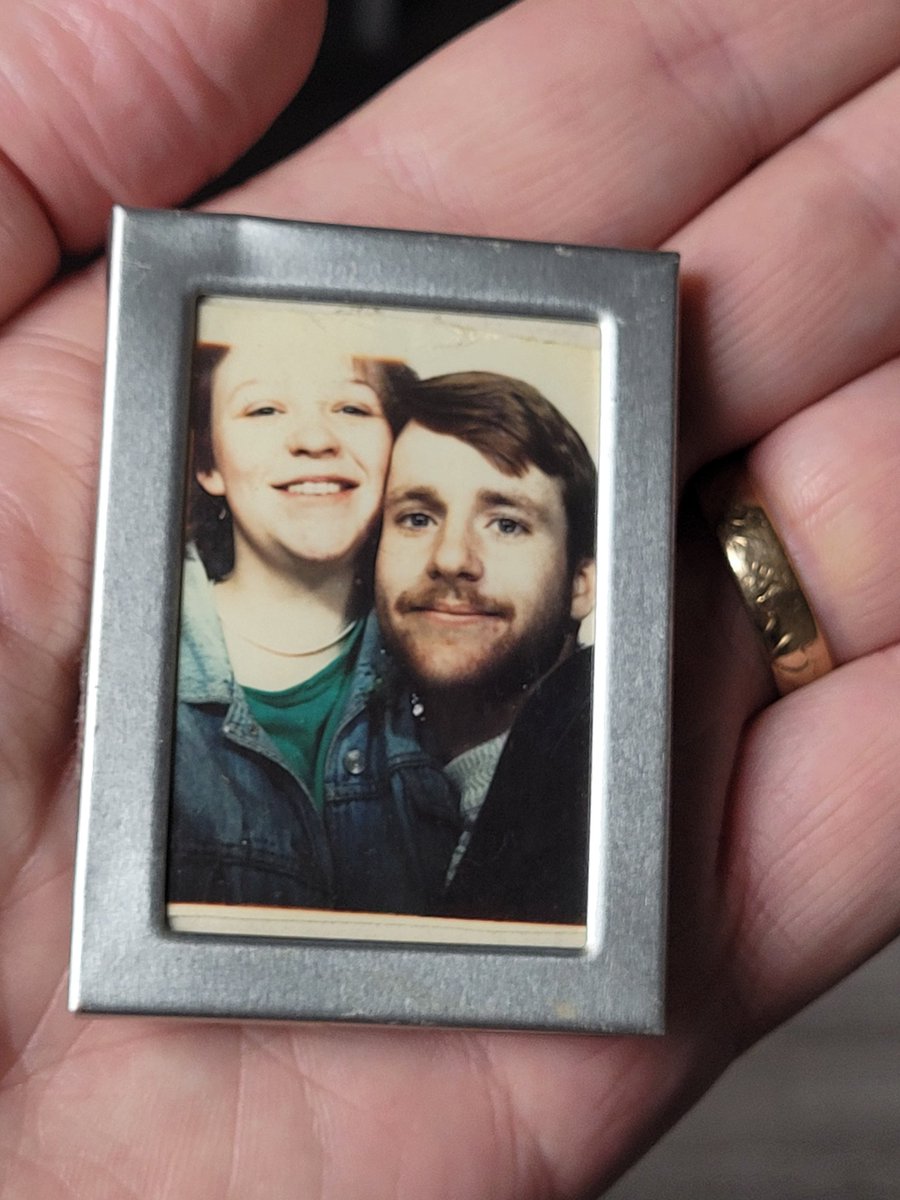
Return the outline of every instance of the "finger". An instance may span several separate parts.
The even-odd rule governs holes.
[[[896,286],[900,247],[900,74],[898,70],[837,110],[734,187],[672,239],[699,294],[688,293],[685,336],[684,469],[689,472],[706,459],[758,438],[809,404],[900,353],[900,289]]]
[[[900,682],[896,645],[900,639],[900,551],[895,534],[900,505],[896,482],[900,456],[900,415],[896,403],[900,363],[897,359],[787,421],[757,444],[747,461],[748,472],[786,546],[838,662],[869,656],[766,710],[752,728],[728,805],[718,879],[729,897],[732,945],[748,939],[749,949],[740,948],[737,1015],[745,1038],[753,1038],[859,963],[900,926],[900,891],[892,884],[900,845],[894,770],[900,751],[892,709]],[[701,700],[685,708],[685,686],[676,686],[675,794],[719,796],[728,778],[697,779],[697,763],[732,770],[733,757],[710,754],[730,736],[735,747],[735,713],[720,680],[712,723],[698,725],[697,714],[708,711]],[[705,864],[712,859],[711,831],[721,829],[720,819],[693,824],[676,800],[672,835],[682,869],[674,876],[679,898],[674,924],[686,916],[696,931],[709,897]],[[752,681],[754,664],[740,657],[751,627],[734,600],[737,592],[730,580],[733,603],[710,615],[703,655],[694,663],[701,681],[709,688],[709,660],[720,659],[734,688]],[[688,574],[695,618],[710,578],[708,572]],[[707,844],[686,847],[684,827]],[[680,613],[681,636],[690,637],[688,613]],[[694,739],[684,746],[676,734],[685,725]],[[836,910],[847,919],[833,925]],[[726,622],[730,610],[740,625]]]
[[[257,0],[239,5],[226,0],[167,0],[151,5],[124,0],[111,3],[15,0],[4,7],[0,70],[0,319],[16,309],[54,273],[61,250],[84,252],[100,243],[112,201],[143,206],[167,205],[182,199],[221,171],[266,128],[301,83],[317,51],[325,0]]]
[[[755,447],[747,466],[801,580],[837,662],[844,662],[900,641],[900,488],[896,487],[900,469],[900,361],[895,360],[783,424]]]
[[[863,960],[900,931],[900,807],[896,804],[900,759],[896,714],[900,700],[900,652],[896,646],[851,663],[764,711],[750,732],[736,778],[730,839],[722,873],[730,913],[735,963],[734,983],[741,1034],[749,1040],[797,1009]]]
[[[845,0],[759,0],[751,6],[736,0],[691,0],[675,5],[654,2],[599,4],[592,0],[531,0],[511,8],[437,55],[300,155],[222,202],[227,207],[281,216],[564,241],[654,246],[772,149],[887,70],[900,54],[900,10],[892,0],[855,4]]]
[[[38,834],[47,833],[48,814],[60,794],[71,800],[71,784],[61,793],[73,750],[79,665],[84,642],[94,519],[104,314],[101,268],[96,267],[69,282],[9,323],[0,345],[0,523],[3,542],[3,570],[0,582],[0,708],[5,713],[0,751],[0,844],[0,895],[30,857]],[[43,842],[47,861],[31,864],[37,875],[53,875],[59,847],[48,838]]]

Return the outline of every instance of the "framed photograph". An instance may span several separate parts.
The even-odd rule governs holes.
[[[73,1011],[656,1033],[663,1028],[677,256],[282,222],[255,218],[115,209],[111,226],[109,332],[93,605],[83,711],[83,756],[70,991]]]

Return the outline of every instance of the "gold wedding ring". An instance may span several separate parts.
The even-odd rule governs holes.
[[[763,640],[779,692],[783,695],[813,681],[831,670],[834,664],[829,650],[787,554],[743,467],[732,465],[721,468],[701,486],[703,502],[752,620]]]

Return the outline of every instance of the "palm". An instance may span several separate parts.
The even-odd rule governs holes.
[[[900,754],[892,716],[900,689],[895,525],[900,326],[894,213],[900,194],[896,131],[900,14],[893,0],[852,7],[828,0],[717,5],[529,0],[446,52],[319,143],[222,204],[277,215],[553,239],[651,245],[667,240],[683,253],[686,283],[685,473],[730,448],[757,440],[752,464],[844,668],[751,720],[768,687],[715,556],[686,515],[683,530],[673,848],[672,1033],[664,1041],[417,1032],[198,1026],[122,1020],[76,1021],[63,1011],[75,794],[73,757],[79,657],[85,631],[102,344],[102,279],[96,270],[46,293],[5,326],[0,345],[0,516],[5,558],[0,590],[2,987],[4,1081],[0,1122],[10,1195],[541,1196],[576,1193],[616,1169],[725,1064],[739,1046],[838,977],[898,929],[898,825],[891,805]],[[31,41],[11,39],[6,73],[28,92],[2,146],[31,184],[0,164],[10,218],[0,268],[7,313],[42,290],[56,266],[52,228],[76,250],[97,242],[109,197],[134,203],[174,203],[257,132],[296,83],[295,42],[312,43],[317,12],[259,0],[245,29],[205,20],[198,0],[127,55],[129,21],[107,12],[108,39],[87,25],[88,43],[122,66],[102,97],[69,96],[86,73],[71,4],[52,86],[28,57]],[[122,130],[121,114],[138,111],[142,127]],[[37,12],[21,0],[9,28]]]

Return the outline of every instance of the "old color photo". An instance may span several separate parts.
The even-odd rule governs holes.
[[[177,931],[351,940],[580,948],[585,942],[596,558],[598,405],[601,351],[599,327],[583,322],[212,296],[198,304],[191,385],[191,418],[167,876],[168,923]]]

